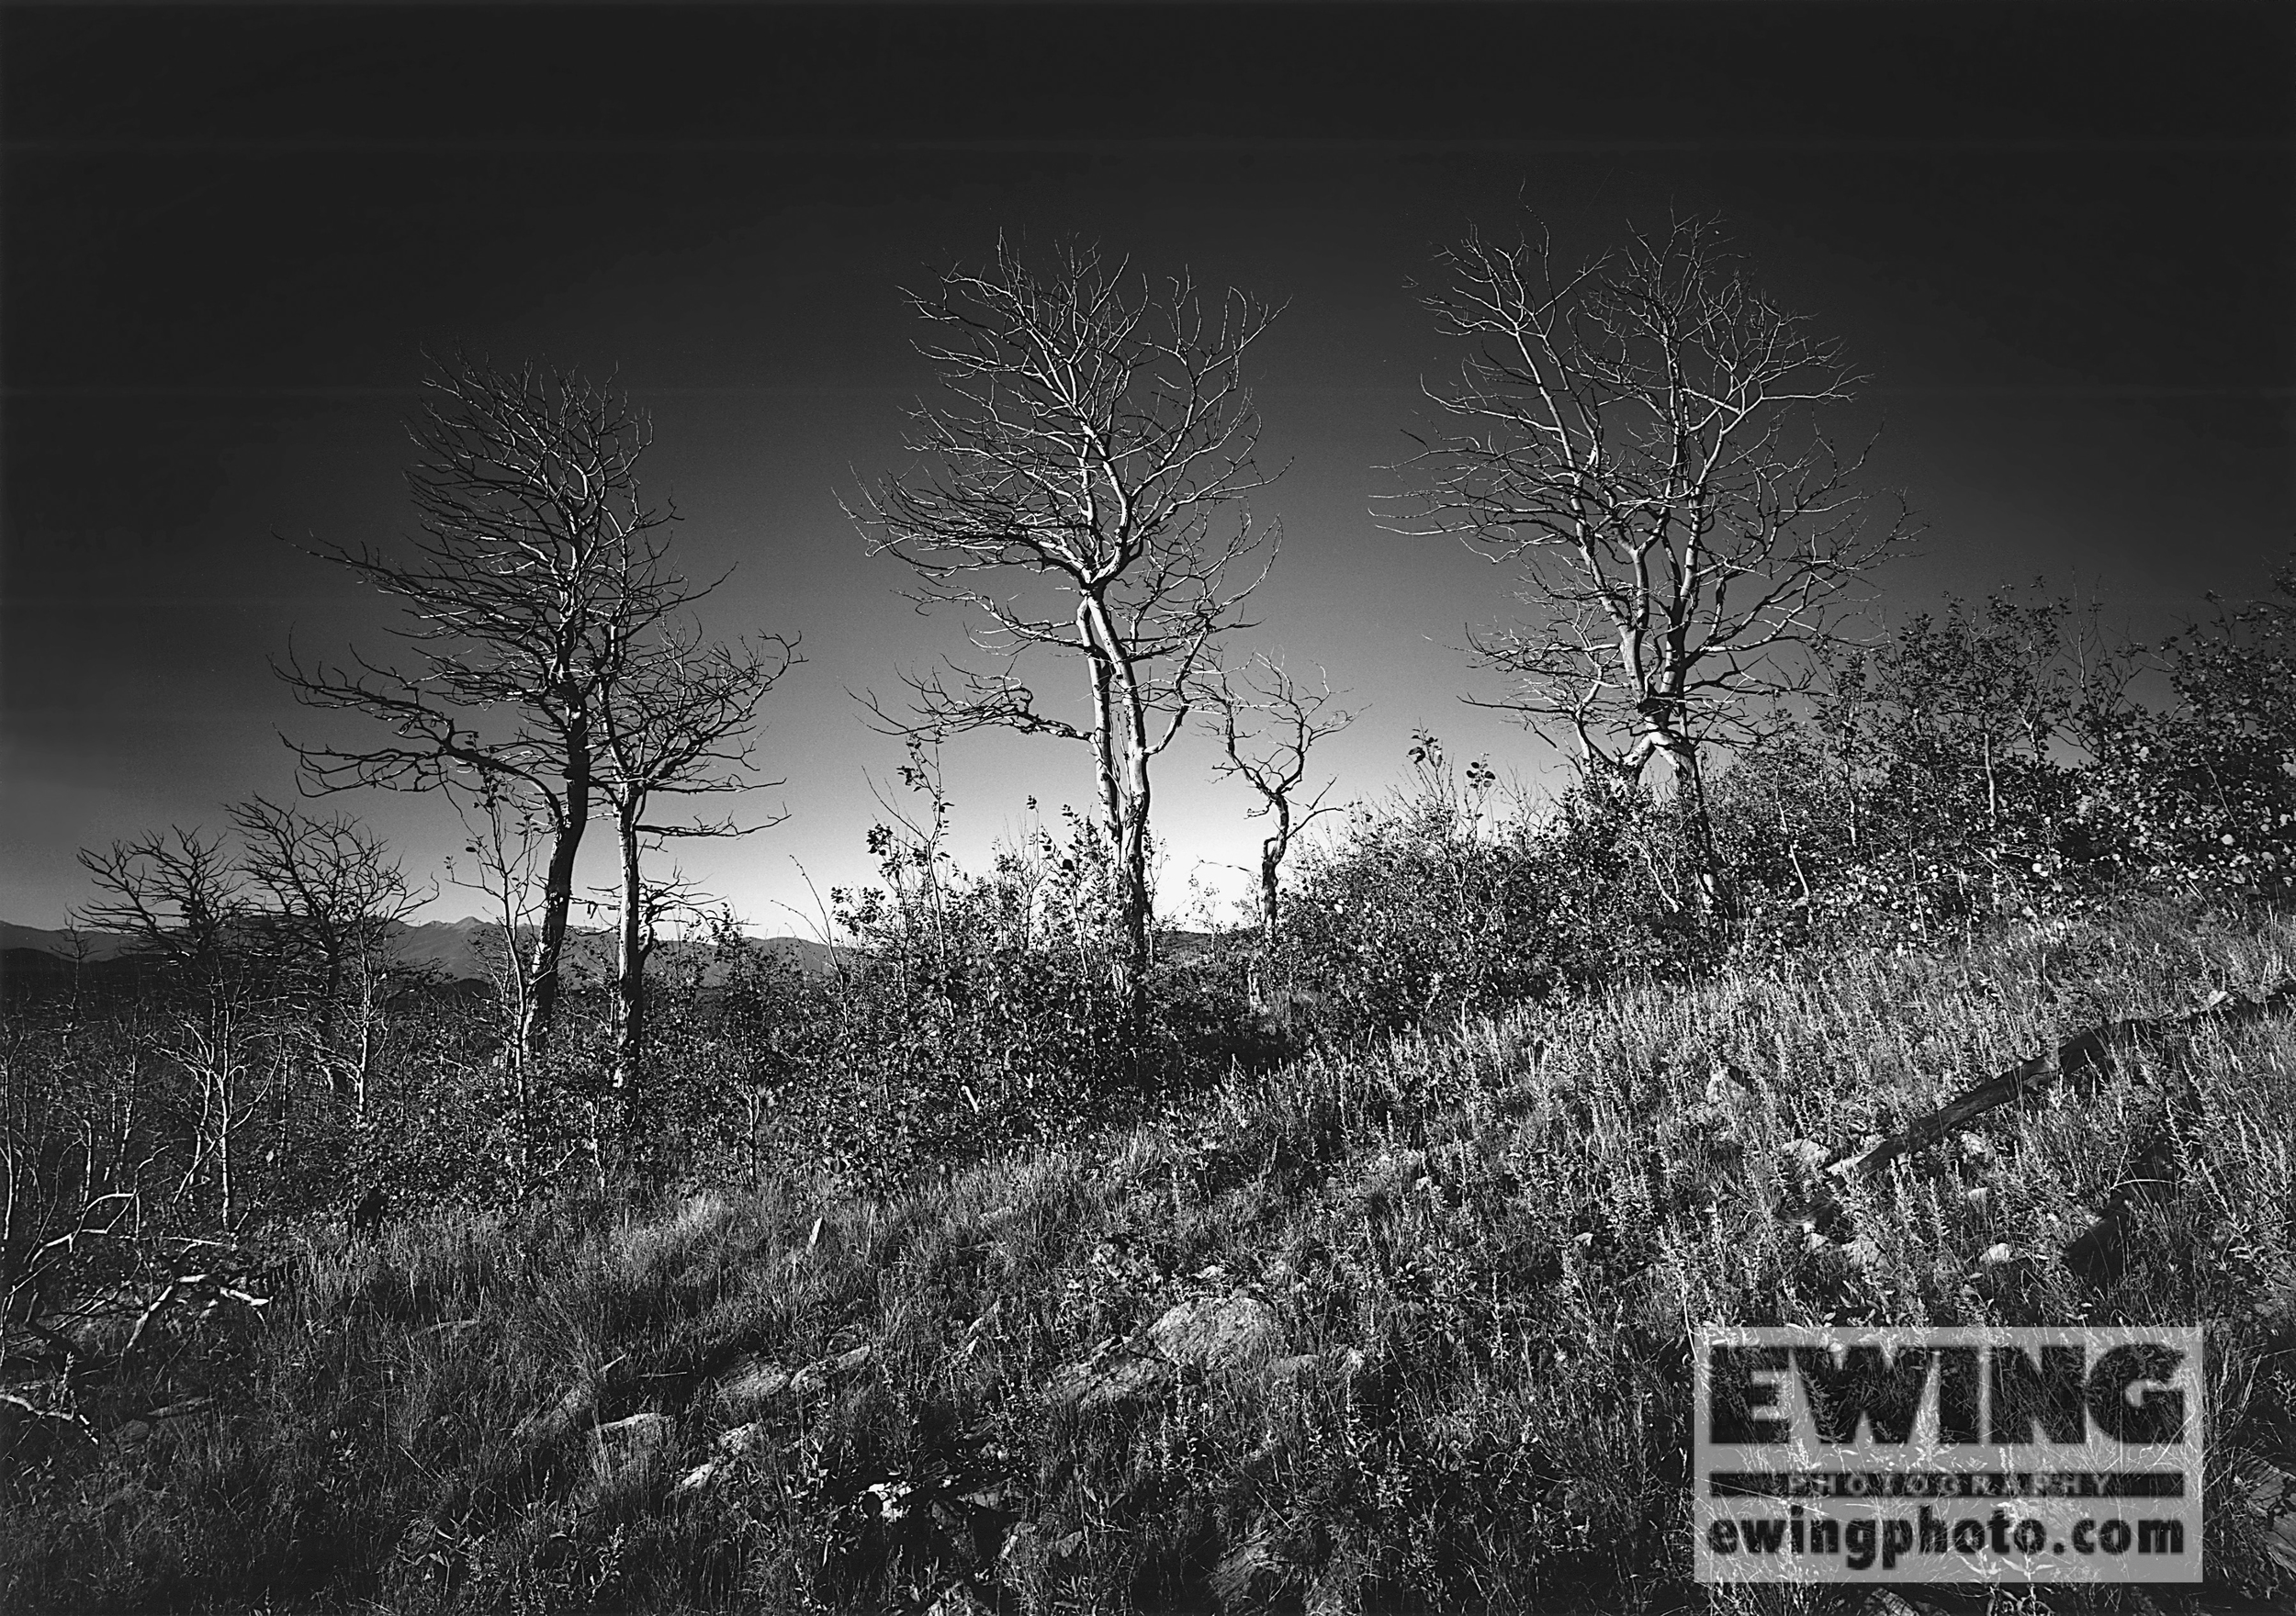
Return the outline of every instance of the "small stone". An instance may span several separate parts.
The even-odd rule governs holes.
[[[1072,1403],[1085,1410],[1101,1409],[1130,1399],[1157,1395],[1176,1378],[1174,1365],[1160,1358],[1124,1352],[1104,1362],[1070,1364],[1055,1374],[1049,1386],[1050,1395],[1054,1401]]]
[[[2006,1241],[1994,1243],[1978,1255],[1977,1264],[1980,1268],[1987,1270],[1998,1269],[2015,1260],[2016,1254],[2012,1247]]]
[[[1830,1153],[1826,1146],[1810,1139],[1799,1139],[1782,1146],[1777,1153],[1781,1160],[1805,1174],[1816,1174],[1824,1167]]]
[[[640,1465],[668,1443],[675,1430],[670,1416],[658,1412],[645,1412],[596,1427],[594,1434],[593,1460],[600,1480],[609,1479],[614,1473]]]
[[[1148,1339],[1165,1357],[1196,1369],[1231,1369],[1271,1355],[1283,1340],[1283,1328],[1276,1319],[1276,1310],[1255,1296],[1204,1296],[1180,1304],[1148,1327]]]
[[[960,1495],[958,1501],[973,1509],[1006,1514],[1019,1513],[1025,1498],[1019,1488],[1010,1482],[996,1482]]]
[[[864,1344],[842,1354],[823,1358],[803,1367],[789,1380],[788,1388],[793,1394],[805,1395],[826,1387],[831,1381],[848,1375],[868,1364],[872,1356],[872,1348]]]
[[[789,1387],[792,1378],[791,1373],[777,1364],[752,1358],[737,1367],[718,1387],[719,1397],[733,1408],[744,1411],[757,1408],[779,1397]]]

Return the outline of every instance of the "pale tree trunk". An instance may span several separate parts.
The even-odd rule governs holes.
[[[647,1031],[645,901],[635,803],[617,815],[621,865],[621,909],[619,931],[613,1088],[620,1094],[625,1117],[636,1103],[639,1065]]]
[[[1128,1016],[1135,1037],[1144,1030],[1148,969],[1150,962],[1150,903],[1147,864],[1150,794],[1147,750],[1144,736],[1139,733],[1141,716],[1136,710],[1129,713],[1125,764],[1126,795],[1120,857],[1122,876],[1120,898],[1124,913],[1128,982],[1127,994]]]
[[[1147,866],[1151,792],[1148,717],[1132,665],[1102,601],[1090,596],[1079,607],[1079,621],[1094,659],[1096,740],[1102,790],[1117,863],[1119,908],[1124,934],[1119,988],[1125,1000],[1128,1027],[1135,1041],[1145,1033],[1150,908]]]
[[[1120,651],[1103,604],[1088,596],[1078,607],[1077,623],[1091,666],[1094,723],[1092,736],[1097,784],[1116,868],[1118,917],[1123,928],[1123,951],[1114,972],[1116,989],[1124,1000],[1129,1027],[1136,1038],[1144,1027],[1148,941],[1146,851],[1149,798],[1148,758],[1143,719],[1135,681]]]

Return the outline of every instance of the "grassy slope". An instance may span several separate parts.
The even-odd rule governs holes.
[[[2290,1598],[2236,1494],[2251,1457],[2296,1453],[2296,1030],[2285,1018],[2144,1051],[2099,1087],[2000,1113],[1829,1209],[1780,1151],[1804,1139],[1840,1150],[2090,1024],[2189,1010],[2214,986],[2261,995],[2296,966],[2296,924],[2188,925],[2153,915],[2035,934],[1944,960],[1802,962],[1682,989],[1639,988],[1296,1066],[1223,1094],[1200,1117],[1080,1154],[997,1163],[886,1206],[785,1187],[695,1197],[663,1218],[517,1229],[470,1218],[403,1226],[375,1244],[310,1243],[264,1323],[219,1316],[88,1408],[99,1430],[156,1404],[216,1390],[217,1408],[57,1456],[0,1499],[0,1609],[196,1608],[885,1610],[924,1607],[968,1574],[1004,1610],[1679,1607],[1702,1602],[1687,1578],[1688,1331],[1701,1321],[2212,1321],[2209,1564],[2218,1594]],[[1084,1412],[1045,1395],[1055,1370],[1140,1329],[1182,1296],[1238,1289],[1273,1304],[1295,1352],[1325,1354],[1284,1380],[1185,1381],[1146,1400]],[[753,1355],[791,1367],[863,1344],[865,1366],[745,1413],[716,1387]],[[2116,1260],[2077,1274],[2062,1253],[2115,1184],[2174,1180],[2134,1207]],[[673,1417],[667,1444],[601,1480],[587,1426],[647,1409]],[[754,1416],[766,1441],[711,1487],[671,1492],[722,1429]],[[520,1440],[513,1428],[576,1388],[591,1412],[556,1441]]]

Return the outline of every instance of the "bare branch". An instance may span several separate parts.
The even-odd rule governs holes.
[[[1244,356],[1278,311],[1237,291],[1220,297],[1210,309],[1184,275],[1155,289],[1089,244],[1064,243],[1041,275],[1004,242],[985,270],[951,269],[910,302],[934,332],[918,349],[942,382],[943,400],[911,411],[913,469],[866,489],[848,511],[877,553],[895,556],[910,569],[918,610],[959,609],[984,663],[904,674],[909,712],[894,714],[872,694],[861,701],[878,728],[928,741],[992,727],[1090,743],[1102,812],[1118,855],[1134,990],[1145,967],[1150,764],[1187,722],[1203,662],[1219,637],[1244,625],[1240,609],[1265,577],[1280,535],[1254,526],[1247,499],[1272,480],[1254,461],[1259,424],[1242,376]],[[1089,720],[1047,713],[1022,662],[1049,656],[1083,663]]]
[[[1567,733],[1597,775],[1638,781],[1659,754],[1693,771],[1700,746],[1748,743],[1807,675],[1810,653],[1842,638],[1841,613],[1862,575],[1910,536],[1903,511],[1874,516],[1856,485],[1864,456],[1843,460],[1817,423],[1824,409],[1851,401],[1860,382],[1837,346],[1755,290],[1726,249],[1715,220],[1689,218],[1561,275],[1542,236],[1503,247],[1474,234],[1439,257],[1450,278],[1427,302],[1443,331],[1471,346],[1457,385],[1428,395],[1451,430],[1427,438],[1409,464],[1420,478],[1398,533],[1452,536],[1520,575],[1524,621],[1469,634],[1475,660],[1513,679],[1509,707],[1535,726]]]

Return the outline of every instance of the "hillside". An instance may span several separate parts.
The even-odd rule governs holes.
[[[54,980],[94,965],[103,980],[123,971],[120,962],[132,952],[132,938],[118,933],[35,928],[0,921],[0,980]],[[489,981],[488,948],[501,933],[499,926],[469,916],[457,921],[392,925],[388,935],[388,960],[398,968],[428,970],[448,982]],[[570,973],[602,979],[611,973],[615,957],[615,938],[609,930],[577,928],[569,930],[567,964]],[[834,949],[809,938],[781,937],[748,939],[753,947],[786,960],[810,977],[834,971]],[[689,952],[701,953],[700,947],[673,940],[663,945],[656,957],[658,971],[674,971]],[[715,971],[704,969],[704,982],[712,979]]]
[[[885,1201],[787,1180],[684,1186],[648,1217],[426,1217],[366,1238],[284,1230],[270,1249],[269,1302],[163,1315],[136,1371],[82,1385],[87,1431],[18,1474],[0,1508],[0,1605],[11,1610],[159,1609],[978,1610],[1670,1610],[1707,1606],[1688,1577],[1688,1333],[1700,1322],[2206,1322],[2212,1395],[2205,1589],[2060,1590],[2049,1610],[2268,1610],[2296,1598],[2296,1025],[2287,999],[2296,926],[2122,912],[1929,960],[1849,956],[1722,971],[1691,988],[1627,987],[1290,1063],[1112,1137],[1000,1160]],[[2055,1049],[2046,1079],[1870,1175],[1819,1170],[1882,1142],[1975,1081]],[[1812,1592],[1715,1609],[1976,1610],[1984,1601],[1904,1586],[1899,1606]]]

